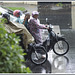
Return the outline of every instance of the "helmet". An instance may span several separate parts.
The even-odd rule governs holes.
[[[39,15],[39,12],[37,11],[33,11],[32,14],[32,16],[37,15]]]
[[[15,10],[13,13],[14,16],[19,17],[20,17],[21,14],[22,16],[22,12],[19,10]]]

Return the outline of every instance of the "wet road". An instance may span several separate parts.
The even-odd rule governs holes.
[[[48,53],[48,59],[44,64],[40,65],[36,65],[34,64],[29,60],[26,61],[26,66],[30,68],[33,73],[75,73],[75,58],[74,60],[75,54],[75,50],[74,52],[75,48],[71,48],[69,52],[64,56],[58,56],[51,51]]]

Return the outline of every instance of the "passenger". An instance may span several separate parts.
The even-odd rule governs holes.
[[[23,23],[28,30],[29,30],[28,23],[29,18],[30,20],[30,14],[31,13],[27,12],[26,11]]]
[[[39,14],[39,12],[35,11],[33,11],[32,14],[32,19],[30,19],[29,24],[28,24],[30,29],[29,29],[31,33],[34,38],[36,43],[39,44],[37,43],[42,43],[41,32],[40,34],[40,29],[47,29],[49,28],[45,26],[47,25],[40,24],[40,22],[38,18]]]
[[[23,13],[19,10],[15,10],[13,13],[14,16],[18,18],[14,20],[14,22],[18,22],[18,23],[22,24],[22,22],[20,18],[20,17],[22,14]]]

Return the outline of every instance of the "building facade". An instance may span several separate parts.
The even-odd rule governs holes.
[[[51,24],[55,25],[59,25],[61,29],[67,29],[72,28],[72,23],[71,10],[71,2],[38,2],[38,10],[40,13],[40,18],[39,16],[41,23],[45,23],[46,25],[46,23],[45,19],[48,18],[48,22]]]

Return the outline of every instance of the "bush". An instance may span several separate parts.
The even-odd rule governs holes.
[[[1,15],[2,15],[1,11],[0,14]]]
[[[3,25],[5,21],[6,22],[7,21],[3,19],[2,20],[0,23],[0,73],[31,73],[30,69],[25,67],[22,63],[23,61],[24,63],[24,57],[22,56],[26,54],[24,53],[23,52],[23,48],[22,50],[21,46],[19,46],[19,42],[20,40],[18,36],[17,37],[15,33],[10,34],[8,33],[7,33]]]

